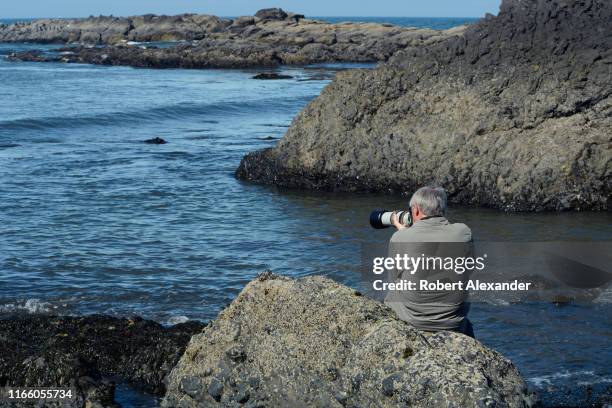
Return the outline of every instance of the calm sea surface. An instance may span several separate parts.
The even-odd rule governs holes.
[[[344,16],[324,17],[316,17],[308,16],[306,18],[327,21],[331,23],[354,22],[376,23],[391,24],[402,26],[438,29],[446,29],[461,25],[468,24],[478,21],[478,18],[459,18],[423,17],[418,18],[404,17],[348,17]],[[4,19],[0,18],[0,23],[8,24],[33,21],[33,19],[29,18],[20,18]]]
[[[3,57],[10,52],[51,46],[0,43],[0,312],[143,315],[167,324],[192,319],[210,320],[258,273],[267,269],[293,276],[321,274],[353,286],[359,285],[360,243],[387,239],[392,231],[372,231],[366,218],[372,208],[404,208],[407,200],[395,197],[298,192],[247,184],[236,180],[232,175],[244,153],[273,145],[283,135],[294,116],[328,84],[335,71],[352,66],[338,65],[281,69],[295,79],[275,81],[251,80],[256,70],[155,70],[83,65],[8,63]],[[612,392],[612,320],[610,296],[603,296],[593,304],[558,307],[550,304],[474,304],[471,314],[479,340],[513,360],[532,387],[546,397],[549,405],[584,402],[590,393],[596,397]],[[509,214],[483,209],[453,208],[449,218],[469,224],[478,240],[509,241],[611,240],[611,215],[603,213]],[[471,21],[464,19],[373,19],[396,24],[445,28]],[[133,405],[154,403],[122,387],[120,399]],[[144,145],[143,140],[160,136],[169,142],[165,145]],[[327,18],[331,21],[374,21],[371,18]]]

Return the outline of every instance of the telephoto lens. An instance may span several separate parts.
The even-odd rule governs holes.
[[[394,211],[384,210],[374,210],[370,216],[370,223],[373,228],[378,229],[383,229],[392,226],[391,217]],[[410,211],[396,211],[398,216],[399,223],[407,226],[412,226],[412,219]]]

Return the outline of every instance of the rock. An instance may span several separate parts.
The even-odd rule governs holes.
[[[254,17],[248,16],[243,16],[236,19],[235,19],[230,27],[230,28],[234,28],[238,27],[239,28],[243,28],[248,26],[255,25],[256,22]]]
[[[57,401],[49,401],[43,406],[48,407],[61,407],[80,408],[87,405],[102,407],[118,407],[114,399],[115,387],[114,383],[101,377],[88,363],[68,352],[53,350],[41,350],[23,359],[15,358],[25,356],[17,349],[6,349],[5,353],[10,352],[18,355],[9,357],[15,361],[9,369],[4,366],[6,355],[0,359],[1,372],[0,381],[0,386],[23,387],[53,387],[67,389],[71,389],[73,394],[70,399],[65,399],[65,403]],[[19,403],[10,402],[3,398],[0,401],[0,407],[13,408],[30,407],[34,405],[25,402]]]
[[[420,332],[396,318],[394,313],[382,304],[355,294],[354,290],[323,277],[315,276],[295,280],[265,272],[247,285],[237,298],[200,334],[194,336],[181,359],[168,378],[168,391],[162,403],[163,407],[234,406],[243,403],[258,407],[297,406],[327,407],[358,406],[394,407],[399,406],[430,406],[434,407],[481,406],[527,407],[532,405],[525,383],[510,361],[471,338],[452,332],[430,333]],[[184,390],[183,380],[198,378],[206,392],[194,396]]]
[[[249,154],[244,158],[236,172],[238,178],[260,183],[307,189],[378,192],[410,194],[419,186],[433,182],[446,188],[453,203],[487,206],[512,211],[575,210],[611,210],[612,106],[609,65],[612,60],[612,37],[608,36],[612,14],[612,2],[605,0],[589,0],[578,2],[571,0],[503,0],[498,17],[489,16],[457,36],[421,46],[408,46],[376,69],[340,72],[322,94],[299,114],[277,147]]]
[[[218,402],[221,398],[223,393],[223,385],[220,381],[215,378],[213,378],[210,383],[208,387],[208,392],[209,396],[213,398],[214,400]]]
[[[258,16],[243,16],[232,20],[203,15],[155,16],[151,15],[111,19],[104,17],[69,20],[36,20],[30,23],[0,26],[0,42],[28,41],[91,44],[106,44],[100,47],[74,46],[63,50],[63,54],[40,51],[29,51],[12,54],[7,60],[16,61],[89,63],[107,65],[123,65],[152,68],[226,68],[275,67],[285,64],[305,64],[328,62],[373,62],[386,60],[395,52],[409,45],[432,44],[450,36],[461,35],[462,29],[440,31],[370,23],[334,24],[305,19],[299,14],[288,14],[279,9],[268,9],[258,12]],[[133,42],[190,40],[190,42],[167,47],[136,46]]]
[[[20,42],[29,41],[43,43],[68,43],[77,42],[91,44],[116,44],[126,41],[144,42],[149,41],[160,41],[199,40],[213,33],[225,30],[231,24],[231,20],[208,15],[186,14],[171,16],[160,16],[149,14],[148,15],[127,17],[91,17],[84,19],[40,19],[27,23],[20,23],[0,26],[0,42]]]
[[[189,322],[166,328],[157,323],[139,318],[120,318],[98,315],[82,317],[64,317],[37,315],[4,317],[0,321],[0,386],[41,387],[70,387],[75,389],[77,397],[70,406],[81,407],[85,405],[110,407],[114,405],[114,384],[109,378],[119,378],[144,391],[162,395],[165,391],[164,379],[181,356],[192,334],[199,332],[204,325],[198,322]],[[0,408],[5,406],[0,399]]]
[[[280,74],[267,72],[263,72],[265,73],[260,73],[252,77],[252,79],[267,80],[290,79],[294,78],[293,77],[289,75]]]
[[[144,143],[151,144],[165,144],[167,143],[164,139],[157,137],[154,138],[145,140]]]
[[[292,13],[288,13],[286,19],[292,20],[296,22],[298,22],[300,21],[298,20],[305,19],[305,15],[301,14]]]
[[[268,8],[266,9],[262,9],[256,12],[255,17],[259,18],[263,20],[282,20],[287,19],[288,15],[285,11],[280,8]]]

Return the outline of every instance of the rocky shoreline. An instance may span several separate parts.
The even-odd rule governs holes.
[[[99,315],[83,317],[27,316],[0,319],[0,386],[54,386],[75,388],[78,396],[70,407],[117,407],[114,397],[115,380],[119,379],[147,392],[165,396],[162,405],[166,407],[186,407],[207,406],[231,407],[316,406],[320,407],[375,406],[487,406],[528,407],[536,403],[519,373],[510,361],[471,338],[457,333],[431,333],[421,332],[398,320],[392,310],[350,288],[323,277],[309,277],[296,280],[266,272],[254,279],[216,319],[206,326],[198,322],[190,322],[166,328],[154,322],[136,318],[117,318]]]
[[[290,129],[276,147],[246,154],[235,173],[237,177],[251,182],[314,190],[382,192],[408,194],[419,186],[432,182],[446,187],[453,203],[491,207],[511,211],[610,210],[612,193],[612,89],[610,85],[610,65],[612,61],[612,38],[609,34],[612,4],[604,0],[573,1],[569,0],[503,0],[498,16],[489,16],[468,28],[464,33],[432,44],[406,47],[374,70],[353,70],[339,73],[331,84],[295,118]]]
[[[0,42],[36,42],[69,44],[76,43],[82,45],[67,47],[51,54],[40,51],[31,51],[12,54],[9,60],[21,61],[85,63],[156,68],[226,68],[271,67],[282,65],[300,65],[329,62],[372,62],[385,61],[400,49],[410,46],[433,44],[452,36],[461,35],[465,26],[443,31],[402,27],[386,24],[362,23],[346,23],[334,24],[307,19],[302,15],[287,13],[281,9],[263,9],[253,15],[229,19],[206,15],[187,14],[176,16],[96,17],[72,20],[37,20],[33,22],[0,26]],[[187,41],[170,47],[138,44],[139,42]]]

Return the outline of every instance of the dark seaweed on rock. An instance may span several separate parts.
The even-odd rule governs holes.
[[[466,30],[463,36],[455,36],[427,46],[410,46],[391,57],[389,62],[372,71],[341,72],[316,100],[302,111],[280,143],[274,148],[247,154],[236,171],[237,177],[255,182],[310,189],[407,193],[426,183],[439,183],[447,189],[453,202],[494,207],[506,210],[609,210],[611,193],[612,127],[612,2],[605,0],[504,0],[498,16],[489,16]]]
[[[80,407],[87,403],[102,404],[93,406],[114,406],[114,379],[118,378],[150,393],[161,394],[165,392],[164,378],[177,362],[192,335],[199,332],[203,326],[200,322],[190,322],[166,328],[155,322],[136,318],[129,319],[98,315],[82,317],[23,316],[0,319],[0,387],[52,387],[73,388],[77,395],[71,406]],[[0,399],[0,407],[4,406]]]

